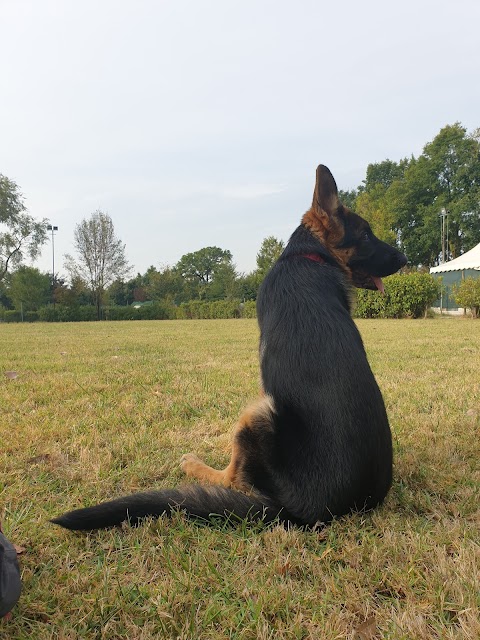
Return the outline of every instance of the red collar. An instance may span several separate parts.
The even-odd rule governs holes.
[[[321,263],[325,263],[325,261],[323,257],[318,254],[314,253],[309,253],[307,254],[300,254],[300,257],[303,257],[315,262]]]

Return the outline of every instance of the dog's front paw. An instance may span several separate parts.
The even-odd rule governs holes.
[[[198,464],[203,465],[202,461],[194,454],[189,453],[183,455],[180,460],[180,466],[183,471],[188,475],[192,475],[194,470],[194,469],[198,468]]]

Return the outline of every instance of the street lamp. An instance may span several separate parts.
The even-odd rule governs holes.
[[[48,226],[47,224],[47,231],[51,231],[52,243],[52,288],[53,304],[55,308],[55,298],[54,294],[55,282],[55,263],[54,240],[54,233],[58,230],[58,226],[53,226],[49,224]]]
[[[448,212],[445,207],[442,207],[441,211],[439,215],[441,219],[441,232],[442,254],[442,265],[446,260],[446,244],[448,249]]]

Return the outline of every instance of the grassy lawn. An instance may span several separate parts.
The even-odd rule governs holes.
[[[0,325],[0,515],[8,538],[25,549],[21,557],[24,591],[11,622],[0,622],[0,638],[73,640],[77,638],[288,639],[479,639],[480,576],[479,456],[480,396],[480,321],[457,319],[411,321],[363,321],[358,323],[389,412],[395,447],[395,483],[384,506],[373,513],[347,517],[318,532],[240,526],[232,530],[199,526],[176,514],[172,521],[161,519],[135,529],[124,528],[85,535],[66,532],[47,521],[65,510],[144,488],[172,486],[183,480],[177,464],[182,453],[194,451],[216,467],[227,463],[231,429],[242,407],[258,395],[257,328],[254,320]],[[15,371],[19,376],[10,380],[4,372]]]

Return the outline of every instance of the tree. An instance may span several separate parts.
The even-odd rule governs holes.
[[[256,256],[257,268],[257,272],[261,280],[262,280],[273,265],[279,258],[285,247],[283,241],[277,239],[273,236],[269,236],[263,240],[259,251]]]
[[[184,289],[184,280],[178,269],[169,266],[165,266],[158,270],[151,266],[145,274],[146,280],[145,289],[150,300],[162,300],[170,304],[178,304],[187,300]]]
[[[215,278],[225,265],[231,264],[232,259],[232,255],[230,251],[221,249],[217,247],[206,247],[197,251],[183,255],[175,267],[185,281],[193,286],[193,290],[201,300],[206,298],[208,290]]]
[[[355,210],[356,199],[358,195],[358,191],[355,189],[351,190],[339,190],[339,199],[343,205],[352,210]]]
[[[78,275],[71,278],[70,286],[68,286],[62,278],[57,280],[54,290],[54,299],[56,303],[70,307],[85,306],[91,304],[91,297],[84,281]]]
[[[109,301],[115,305],[122,306],[126,306],[131,304],[136,301],[143,302],[149,299],[149,293],[147,292],[146,285],[148,282],[152,267],[150,267],[146,274],[142,275],[137,272],[137,276],[127,281],[120,279],[114,280],[109,286],[106,292],[108,296]]]
[[[12,275],[9,290],[9,296],[13,302],[16,309],[22,309],[25,311],[35,311],[49,302],[51,293],[51,278],[49,274],[42,273],[37,269],[32,267],[20,266]]]
[[[117,279],[121,279],[129,273],[130,268],[125,255],[125,245],[116,237],[113,222],[109,215],[97,209],[88,219],[83,220],[76,227],[74,233],[74,243],[77,254],[76,261],[71,255],[66,255],[66,267],[72,278],[79,277],[87,283],[91,292],[97,311],[97,316],[100,320],[101,303],[107,287]]]
[[[457,285],[453,285],[453,295],[456,302],[460,307],[470,308],[472,313],[472,318],[480,317],[480,278],[467,277],[467,278]]]
[[[375,234],[382,240],[390,244],[395,245],[397,237],[395,229],[395,218],[387,197],[387,189],[380,183],[372,185],[370,188],[359,193],[356,200],[355,212],[367,220],[371,226]]]
[[[367,166],[366,177],[363,187],[358,188],[360,192],[365,191],[369,191],[373,188],[378,187],[380,184],[385,190],[389,188],[394,181],[402,178],[409,163],[408,159],[403,159],[398,163],[388,159],[379,163],[372,163]]]
[[[133,295],[130,300],[129,294],[129,290],[126,281],[119,279],[115,279],[108,288],[107,291],[109,303],[120,306],[126,306],[133,302]]]
[[[403,252],[408,256],[410,264],[418,266],[435,264],[438,260],[440,246],[439,227],[439,221],[440,205],[434,205],[435,198],[433,194],[433,176],[427,159],[422,155],[418,159],[412,158],[408,167],[402,179],[394,181],[386,193],[386,198],[393,214],[395,230],[398,234]]]
[[[238,274],[237,274],[234,263],[230,262],[221,263],[216,270],[215,276],[213,281],[206,291],[206,298],[212,300],[233,299],[239,296]]]
[[[256,271],[240,276],[237,280],[238,293],[238,297],[243,301],[254,301],[256,300],[260,283],[258,275]]]
[[[3,280],[11,267],[20,265],[26,256],[33,260],[40,254],[41,248],[47,238],[46,228],[47,220],[37,221],[27,213],[23,197],[16,183],[0,173],[0,281]]]
[[[13,309],[13,303],[9,295],[8,288],[4,285],[6,285],[5,279],[4,282],[0,281],[0,311],[2,308],[9,309]]]
[[[454,258],[466,251],[480,241],[480,143],[474,136],[468,136],[465,128],[457,123],[443,128],[432,142],[428,143],[418,159],[412,158],[401,180],[395,180],[389,189],[397,227],[400,231],[403,248],[412,263],[425,265],[438,264],[440,257],[440,213],[444,207],[448,213],[449,238],[447,259]]]
[[[448,212],[449,237],[448,248],[448,259],[453,258],[466,251],[480,241],[480,138],[478,130],[471,135],[458,123],[442,128],[433,141],[427,144],[418,158],[403,159],[398,163],[388,160],[368,166],[366,179],[360,188],[356,203],[356,211],[370,222],[378,236],[387,241],[398,244],[413,265],[430,265],[438,263],[440,256],[440,213],[444,207]]]
[[[425,146],[423,154],[427,160],[432,182],[433,199],[432,204],[437,215],[443,206],[449,212],[449,257],[454,258],[480,241],[480,144],[474,133],[469,137],[465,128],[458,123],[442,129],[432,142]]]
[[[402,179],[409,163],[406,159],[397,163],[388,159],[379,163],[374,163],[367,165],[366,178],[358,189],[354,210],[368,221],[376,234],[380,239],[393,245],[398,243],[399,237],[395,222],[395,215],[389,195],[389,190],[394,182]]]

